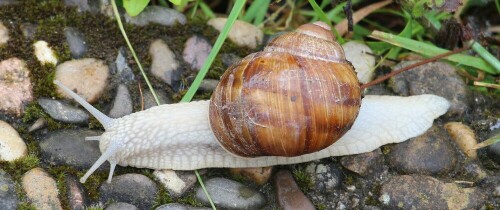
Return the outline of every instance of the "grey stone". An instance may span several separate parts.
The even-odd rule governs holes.
[[[156,210],[209,210],[212,208],[202,208],[194,207],[177,203],[170,203],[168,204],[162,205],[155,209]]]
[[[108,206],[107,206],[105,210],[138,210],[138,208],[134,205],[128,203],[120,202],[116,202],[118,203],[113,203]]]
[[[86,54],[87,50],[87,44],[84,37],[83,33],[82,33],[77,29],[72,27],[68,27],[64,29],[64,34],[66,38],[66,41],[68,44],[72,57],[77,59],[82,57]]]
[[[151,73],[156,77],[162,80],[169,85],[175,89],[178,88],[181,77],[181,71],[179,63],[176,58],[174,53],[167,45],[163,40],[157,39],[150,44],[149,51],[152,60],[151,67]]]
[[[166,26],[171,26],[177,23],[184,24],[186,23],[186,17],[181,13],[173,9],[168,8],[159,6],[148,6],[138,15],[134,17],[131,17],[127,14],[125,14],[125,18],[127,22],[135,25],[144,26],[150,23],[154,23]]]
[[[210,92],[214,91],[217,86],[219,82],[219,80],[211,79],[203,79],[201,83],[199,89],[199,90],[203,91]]]
[[[479,188],[462,188],[454,183],[444,183],[430,176],[416,175],[402,175],[393,177],[382,185],[381,194],[379,200],[382,204],[384,209],[478,209],[483,206],[487,197],[485,193]]]
[[[112,118],[119,118],[132,113],[133,111],[133,106],[131,97],[128,89],[125,85],[121,84],[117,87],[117,91],[113,104],[112,108],[109,113],[108,116]]]
[[[433,62],[415,68],[409,71],[404,72],[395,76],[391,79],[393,91],[404,96],[412,95],[433,94],[446,98],[452,104],[446,115],[449,116],[459,116],[463,114],[468,107],[468,95],[467,87],[461,77],[459,76],[454,67],[449,64],[442,62]],[[406,62],[396,65],[394,69],[398,69],[412,64],[416,62]]]
[[[118,52],[118,54],[115,60],[115,65],[113,69],[116,70],[112,73],[119,75],[120,81],[125,83],[129,83],[135,79],[135,77],[132,70],[129,66],[127,62],[126,56],[127,56],[125,49],[126,48],[121,47]]]
[[[257,191],[242,184],[232,180],[217,177],[210,179],[205,182],[205,186],[212,199],[216,206],[220,208],[233,209],[257,209],[265,205],[266,201],[263,195]],[[209,205],[208,199],[202,189],[198,188],[195,195],[196,199],[200,201],[206,205]]]
[[[8,210],[16,210],[18,206],[19,200],[16,193],[15,186],[15,185],[9,174],[8,174],[0,168],[0,205],[1,209]]]
[[[152,107],[157,106],[157,104],[151,92],[152,91],[146,90],[143,93],[144,101],[144,109],[148,109]],[[173,102],[164,94],[162,90],[156,89],[155,88],[155,92],[159,98],[160,104],[169,104]]]
[[[320,163],[312,162],[307,165],[305,170],[311,179],[311,180],[314,185],[314,191],[325,193],[332,192],[339,187],[340,183],[342,182],[342,178],[341,173],[338,167],[332,164],[328,164],[328,165]]]
[[[232,53],[225,53],[221,55],[222,62],[226,68],[230,67],[232,65],[237,63],[238,62],[242,60],[242,58]]]
[[[101,153],[99,149],[99,141],[85,141],[85,137],[92,136],[98,136],[103,133],[90,130],[79,129],[77,130],[60,130],[51,132],[40,142],[40,146],[43,158],[43,161],[53,165],[69,165],[78,169],[85,170],[91,167],[96,160],[100,157]],[[109,168],[109,164],[107,162],[98,168],[101,170]]]
[[[314,210],[315,208],[311,201],[309,200],[299,188],[293,177],[290,172],[285,170],[281,170],[275,174],[275,185],[277,197],[277,201],[281,208],[285,209],[289,209]]]
[[[500,164],[500,142],[497,142],[487,147],[488,156],[493,160],[499,164]],[[494,136],[496,136],[500,135],[500,129],[495,129],[497,130],[492,131],[490,135],[485,139],[488,139]]]
[[[68,123],[83,123],[88,122],[89,116],[86,112],[81,109],[72,106],[66,103],[56,100],[45,98],[41,98],[37,100],[39,104],[44,110],[47,113],[53,118],[60,121]]]
[[[66,6],[77,7],[78,11],[82,12],[89,11],[90,11],[90,7],[88,3],[89,0],[68,0],[64,0],[64,2]],[[90,0],[91,1],[93,0]]]
[[[366,176],[374,174],[380,172],[382,172],[384,164],[384,158],[380,149],[379,148],[374,151],[360,154],[354,155],[345,156],[341,158],[341,163],[345,168],[362,176]]]
[[[475,160],[469,160],[464,162],[461,170],[459,170],[459,174],[463,177],[464,177],[464,180],[469,180],[475,182],[479,181],[487,177],[488,175],[486,171],[481,167],[481,163],[479,161]]]
[[[87,199],[87,194],[84,190],[83,186],[81,184],[76,178],[76,177],[70,175],[66,177],[65,183],[66,185],[67,191],[66,195],[69,203],[70,209],[75,210],[82,210],[87,209],[85,208],[90,205],[88,197]]]
[[[33,39],[36,32],[38,26],[36,24],[28,23],[24,23],[20,25],[20,27],[21,31],[24,37],[28,39]]]
[[[152,180],[145,176],[140,174],[126,174],[114,177],[111,183],[106,182],[101,185],[100,190],[100,202],[105,203],[112,201],[128,203],[134,205],[140,209],[150,209],[154,204],[154,199],[157,195],[159,191],[158,187],[156,185]]]
[[[209,54],[212,49],[212,47],[208,41],[201,37],[196,35],[191,37],[186,41],[183,52],[183,58],[185,62],[189,63],[192,69],[200,70],[205,61]]]
[[[10,5],[19,3],[19,1],[15,0],[0,0],[0,6]]]
[[[454,168],[457,162],[457,155],[451,143],[451,140],[444,129],[438,126],[433,126],[423,134],[417,137],[411,139],[405,142],[394,145],[388,157],[390,167],[402,173],[407,174],[444,175]]]

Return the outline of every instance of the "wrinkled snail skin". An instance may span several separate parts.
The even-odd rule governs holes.
[[[100,137],[88,137],[87,140],[98,140],[102,155],[79,181],[84,182],[100,165],[107,161],[111,164],[108,180],[110,182],[116,165],[156,169],[191,170],[205,168],[232,167],[259,167],[306,162],[331,156],[341,156],[369,152],[385,144],[400,142],[419,135],[432,126],[433,120],[446,112],[449,107],[448,101],[436,95],[424,95],[408,97],[388,96],[366,96],[361,100],[359,85],[350,65],[343,57],[343,49],[323,52],[319,46],[329,45],[320,40],[320,44],[309,44],[312,53],[305,54],[297,48],[293,53],[286,53],[280,41],[273,41],[264,51],[250,55],[228,70],[223,76],[210,101],[198,101],[194,102],[162,105],[138,112],[116,119],[111,119],[93,107],[58,81],[53,81],[57,86],[72,97],[101,122],[106,131]],[[324,28],[325,24],[317,23],[303,26],[291,33],[303,38],[290,39],[283,35],[285,42],[293,42],[302,39],[330,39],[331,35],[327,29],[312,33],[310,28]],[[284,80],[271,81],[266,79],[285,74]],[[265,145],[261,140],[276,137],[277,141]],[[314,66],[328,69],[326,74],[314,68]],[[238,144],[251,152],[242,154]],[[268,149],[273,145],[278,145],[278,149]],[[327,86],[331,89],[321,90],[321,86]],[[244,143],[256,139],[258,143]],[[232,137],[228,143],[219,143]],[[292,89],[282,89],[293,84]],[[319,139],[319,144],[309,141]],[[281,72],[275,69],[290,69]],[[277,128],[276,132],[266,131]],[[295,79],[303,75],[305,79]],[[305,101],[307,105],[297,105]],[[241,140],[241,136],[251,137]],[[257,86],[257,90],[248,89]],[[291,139],[291,143],[282,142]],[[329,44],[338,45],[335,41]],[[313,116],[312,111],[319,115]],[[315,91],[321,94],[313,95]],[[273,60],[273,64],[266,63]],[[254,70],[251,66],[261,70]]]

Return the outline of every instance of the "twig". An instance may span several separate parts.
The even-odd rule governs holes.
[[[496,84],[486,83],[484,82],[474,81],[473,85],[474,84],[476,86],[488,87],[489,88],[500,89],[500,85]]]
[[[469,49],[469,47],[463,47],[465,48],[460,48],[455,50],[444,53],[428,59],[425,59],[419,62],[413,64],[394,71],[372,81],[361,85],[361,89],[365,89],[366,88],[380,83],[398,74],[416,67],[422,65],[435,61],[453,54],[456,54],[465,51]]]
[[[393,2],[392,0],[385,0],[387,1],[378,2],[367,6],[353,13],[352,18],[352,24],[355,24],[365,17],[370,14],[374,11],[387,5]],[[342,21],[335,25],[335,28],[341,36],[347,33],[348,29],[348,20],[347,18],[342,20]]]

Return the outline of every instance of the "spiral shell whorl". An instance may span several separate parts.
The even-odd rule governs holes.
[[[317,60],[321,60],[339,63],[346,63],[345,55],[343,50],[339,43],[336,42],[332,34],[328,25],[322,22],[317,22],[313,23],[307,24],[301,26],[294,31],[280,36],[271,41],[265,48],[263,52],[286,52],[297,56],[306,57]]]

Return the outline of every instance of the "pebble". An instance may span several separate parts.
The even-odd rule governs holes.
[[[500,186],[496,186],[493,194],[495,197],[500,197]]]
[[[193,171],[176,171],[168,169],[162,170],[156,170],[152,173],[160,183],[162,183],[165,188],[169,191],[169,195],[174,198],[182,196],[185,192],[193,187],[197,183],[197,178]]]
[[[474,132],[469,126],[465,125],[460,122],[449,122],[444,125],[444,126],[451,138],[459,147],[464,153],[467,157],[474,159],[477,159],[477,150],[473,149],[472,149],[477,143],[477,141]]]
[[[34,38],[37,29],[37,25],[36,24],[28,23],[24,23],[20,25],[20,29],[24,37],[30,40]]]
[[[370,54],[374,52],[365,44],[353,41],[350,41],[342,45],[345,55],[346,59],[354,66],[356,73],[357,71],[357,76],[360,82],[364,84],[372,80],[374,71],[373,67],[375,66],[375,57]]]
[[[18,3],[20,3],[16,0],[0,0],[0,6],[10,5]]]
[[[151,92],[152,91],[146,90],[144,92],[143,90],[144,104],[144,110],[152,107],[157,106],[157,104]],[[155,92],[159,98],[160,104],[169,104],[173,102],[163,93],[163,90],[157,89],[155,89]]]
[[[28,128],[28,132],[30,132],[30,133],[38,130],[45,127],[47,125],[47,121],[43,118],[39,118]]]
[[[385,161],[380,148],[379,148],[374,151],[360,154],[354,155],[345,156],[341,158],[341,162],[342,166],[343,166],[349,170],[358,174],[365,177],[371,175],[382,172]]]
[[[225,53],[221,55],[222,62],[226,68],[230,67],[232,65],[237,63],[238,62],[242,60],[242,58],[232,53]]]
[[[168,203],[170,204],[166,204],[162,205],[155,209],[156,210],[209,210],[212,208],[201,208],[189,206],[177,203]]]
[[[393,177],[382,185],[380,200],[384,208],[391,209],[478,209],[483,206],[487,197],[485,193],[479,188],[462,188],[454,183],[444,183],[432,177],[420,175],[402,175]]]
[[[22,186],[27,197],[30,202],[38,209],[50,209],[55,210],[60,209],[62,210],[61,204],[58,198],[58,191],[57,187],[56,182],[50,175],[41,168],[34,168],[25,173],[22,177]]]
[[[71,7],[76,7],[78,12],[82,12],[91,11],[91,8],[88,2],[93,0],[64,0],[65,5]]]
[[[341,171],[338,167],[332,164],[327,165],[322,163],[312,162],[306,166],[305,171],[308,175],[310,177],[311,181],[314,185],[313,189],[317,192],[328,193],[332,192],[339,187],[342,181]]]
[[[152,180],[145,176],[140,174],[124,174],[113,178],[111,183],[106,182],[101,185],[100,190],[100,202],[105,203],[109,202],[112,200],[118,202],[124,202],[129,203],[136,206],[140,209],[150,209],[154,204],[154,199],[157,195],[159,191],[158,187],[156,185]]]
[[[85,59],[72,60],[64,62],[56,67],[56,72],[55,79],[58,80],[70,89],[74,91],[84,98],[90,103],[97,101],[106,86],[106,84],[109,72],[108,67],[104,62],[104,61],[92,58],[83,58]],[[58,93],[66,98],[70,99],[71,97],[65,93],[57,86]]]
[[[0,46],[5,45],[8,41],[10,37],[9,36],[9,31],[7,27],[3,24],[4,23],[0,21]]]
[[[43,157],[43,161],[51,165],[68,165],[81,170],[85,170],[91,167],[95,161],[99,158],[101,154],[98,141],[86,141],[85,137],[102,135],[102,132],[83,129],[72,129],[70,130],[62,130],[52,131],[41,140],[40,145],[41,152]],[[109,169],[109,164],[107,162],[98,169]]]
[[[311,201],[309,200],[299,188],[290,172],[285,170],[279,170],[275,175],[275,185],[278,203],[281,208],[285,210],[292,210],[296,209],[307,210],[309,209],[314,210],[315,208]]]
[[[478,160],[471,160],[467,161],[464,161],[462,168],[459,172],[461,176],[468,180],[475,182],[482,180],[488,176],[487,172],[481,167],[481,163],[478,162]]]
[[[119,118],[127,115],[132,113],[133,111],[133,106],[131,97],[128,89],[126,85],[120,84],[117,89],[116,95],[114,99],[113,105],[110,111],[109,112],[108,116],[112,118]]]
[[[457,156],[446,132],[440,126],[433,126],[423,134],[419,136],[402,143],[397,144],[393,146],[388,156],[389,166],[401,173],[408,174],[440,175],[444,175],[453,169],[457,162]]]
[[[46,41],[41,40],[36,42],[33,45],[34,49],[34,53],[39,62],[43,65],[48,64],[56,65],[58,61],[58,60],[53,50],[51,49]]]
[[[113,203],[106,207],[105,210],[139,210],[136,206],[128,203],[120,202],[116,202],[118,203]]]
[[[0,207],[4,210],[16,210],[18,207],[19,200],[17,196],[15,188],[15,184],[11,178],[9,174],[8,174],[0,168]]]
[[[16,58],[10,58],[0,62],[0,111],[4,111],[17,114],[18,116],[22,113],[24,104],[33,100],[32,87],[29,76],[29,71],[26,64],[23,60]]]
[[[39,98],[38,102],[45,112],[49,114],[53,119],[64,122],[69,123],[75,123],[80,124],[88,122],[89,116],[86,111],[72,106],[66,103],[56,100],[45,98]]]
[[[140,26],[144,26],[150,23],[154,23],[166,26],[172,26],[177,23],[184,24],[186,23],[186,17],[181,13],[173,9],[168,8],[160,6],[148,6],[138,15],[134,17],[131,17],[127,14],[125,14],[125,20],[129,23]]]
[[[228,36],[231,41],[240,46],[245,46],[251,48],[255,48],[262,43],[263,37],[263,32],[257,27],[249,23],[240,20],[236,20],[233,26],[229,32]],[[213,18],[206,23],[210,25],[220,32],[223,28],[228,18]]]
[[[166,83],[172,87],[178,86],[181,78],[181,70],[179,69],[180,65],[176,59],[174,54],[163,40],[157,39],[151,43],[149,49],[149,53],[152,59],[151,69],[151,73],[156,77],[162,80]]]
[[[76,28],[70,27],[68,27],[64,29],[64,34],[66,38],[66,41],[69,47],[72,57],[76,59],[83,57],[86,54],[87,50],[87,44],[84,37],[83,33],[81,32]]]
[[[183,53],[183,57],[184,61],[190,64],[191,68],[198,70],[200,70],[205,61],[209,54],[212,49],[212,47],[208,41],[203,38],[199,36],[194,35],[187,40],[184,47]]]
[[[27,156],[27,147],[25,143],[16,130],[6,122],[0,120],[0,161],[13,161],[20,158]]]
[[[243,185],[235,181],[223,178],[216,177],[205,181],[205,186],[212,199],[214,203],[218,208],[229,209],[258,209],[265,205],[266,201],[263,195],[257,191],[249,187]],[[210,205],[204,192],[201,187],[196,190],[195,198],[200,201],[206,205]]]
[[[454,67],[449,64],[442,62],[432,62],[434,63],[425,64],[408,71],[402,73],[395,76],[390,80],[392,84],[393,91],[403,96],[427,94],[434,94],[445,98],[452,104],[446,115],[449,116],[461,116],[468,109],[468,92],[464,80],[459,76]],[[400,63],[393,68],[396,69],[416,63],[416,61],[408,62]]]
[[[200,85],[199,90],[207,92],[211,92],[214,91],[217,86],[219,82],[219,80],[211,79],[203,79]]]
[[[125,83],[127,84],[132,81],[134,81],[135,77],[132,70],[128,64],[127,61],[125,48],[121,47],[118,51],[118,52],[117,56],[115,60],[115,64],[112,73],[115,74],[119,75],[120,81]]]
[[[69,205],[70,209],[75,210],[84,210],[90,203],[86,193],[83,187],[76,177],[69,175],[71,176],[66,176],[65,182],[67,190],[67,192],[66,196],[69,203]]]
[[[268,181],[272,174],[273,167],[271,165],[270,167],[266,167],[248,168],[230,168],[230,171],[232,175],[238,176],[242,176],[249,180],[250,180],[258,185],[262,185],[268,182]]]

